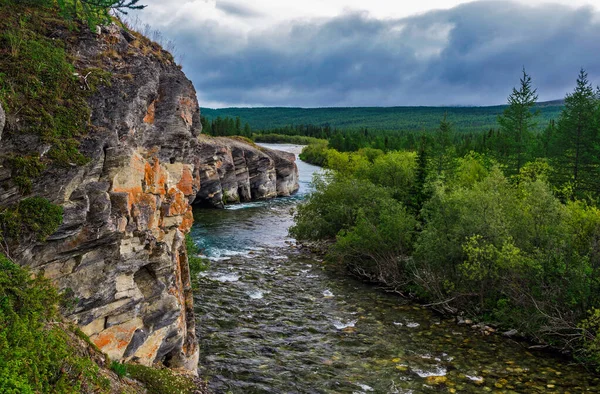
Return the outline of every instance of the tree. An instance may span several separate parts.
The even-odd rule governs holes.
[[[451,162],[453,154],[453,148],[451,139],[452,129],[452,125],[447,119],[447,113],[445,113],[435,136],[434,145],[433,160],[434,168],[438,177],[442,175],[443,172],[451,168]]]
[[[57,0],[59,6],[63,14],[72,17],[81,17],[87,21],[88,25],[92,28],[100,24],[106,24],[111,22],[110,12],[115,11],[126,15],[129,10],[140,10],[146,7],[146,5],[137,4],[141,0]]]
[[[558,123],[553,144],[552,157],[556,172],[555,181],[565,189],[569,189],[570,198],[582,197],[586,192],[598,193],[600,186],[600,149],[598,145],[598,126],[596,121],[599,99],[588,79],[587,73],[582,69],[579,74],[576,87],[573,93],[567,95],[565,99],[565,106]]]
[[[507,140],[508,150],[504,162],[507,166],[508,175],[517,175],[527,160],[527,156],[526,152],[528,140],[532,130],[536,125],[535,119],[540,111],[532,111],[538,98],[537,89],[532,89],[532,79],[523,68],[523,75],[520,81],[520,89],[514,88],[508,99],[509,105],[498,119],[501,129]]]

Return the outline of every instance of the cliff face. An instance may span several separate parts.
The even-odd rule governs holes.
[[[115,360],[133,360],[147,365],[157,362],[195,372],[198,356],[190,279],[184,237],[193,223],[192,203],[204,203],[219,207],[225,203],[289,195],[298,189],[296,168],[293,155],[267,150],[238,140],[202,137],[196,95],[192,84],[163,51],[146,45],[141,39],[113,25],[103,28],[100,35],[82,31],[72,50],[78,69],[97,67],[100,60],[104,69],[112,72],[111,85],[101,87],[88,99],[92,110],[91,131],[81,143],[80,151],[91,159],[87,165],[65,168],[50,167],[34,180],[31,192],[64,207],[64,221],[58,230],[44,242],[23,240],[11,250],[11,257],[21,264],[43,273],[69,294],[74,306],[65,314],[79,325],[97,346]],[[11,132],[0,144],[0,159],[18,155],[24,145],[44,155],[46,148],[43,142],[23,134]],[[11,181],[11,171],[4,165],[0,170],[0,205],[12,204],[23,197]],[[0,133],[4,122],[4,114],[0,106]],[[88,84],[82,79],[82,90]]]

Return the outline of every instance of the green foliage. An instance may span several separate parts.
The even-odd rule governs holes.
[[[407,259],[412,249],[416,225],[416,221],[401,204],[390,198],[382,200],[377,209],[372,212],[359,211],[355,226],[347,230],[342,230],[338,233],[336,242],[330,251],[329,258],[345,265],[351,272],[384,284],[395,287],[406,283],[408,275],[406,268]]]
[[[561,115],[552,143],[552,159],[555,170],[554,181],[560,186],[568,185],[572,191],[570,198],[583,198],[588,193],[598,194],[600,187],[600,146],[597,141],[600,136],[600,98],[594,91],[585,71],[581,70],[577,80],[577,84],[573,93],[568,95],[565,100],[565,108]]]
[[[216,109],[202,108],[201,112],[209,119],[230,117],[234,119],[239,116],[242,122],[248,122],[254,130],[266,131],[285,128],[291,125],[300,125],[327,126],[331,129],[342,129],[346,132],[368,129],[370,134],[386,131],[434,131],[438,129],[440,121],[447,112],[447,120],[453,124],[455,128],[463,133],[475,132],[498,127],[498,116],[502,114],[506,106],[493,106],[491,107],[414,107],[364,108],[314,108],[310,109],[302,108],[232,108]],[[562,109],[562,102],[551,102],[537,104],[540,111],[540,125],[545,126],[551,119],[557,119]],[[328,138],[305,134],[295,131],[294,134],[314,136],[320,138]],[[277,134],[285,134],[281,130],[277,130]]]
[[[531,78],[523,68],[523,75],[520,81],[520,89],[514,88],[508,98],[509,105],[498,119],[501,132],[505,134],[505,141],[507,149],[503,152],[502,161],[506,163],[508,175],[516,175],[520,172],[521,168],[528,160],[528,155],[527,148],[530,144],[531,133],[536,128],[537,124],[535,119],[539,113],[539,110],[534,112],[535,104],[538,98],[536,91],[532,86]]]
[[[79,139],[87,133],[90,114],[87,98],[99,85],[110,83],[108,74],[98,69],[85,70],[88,83],[84,82],[73,66],[73,60],[68,53],[65,41],[53,39],[57,30],[67,30],[66,21],[57,18],[55,10],[45,0],[36,5],[48,5],[49,8],[37,7],[21,3],[0,9],[0,52],[4,54],[0,58],[0,100],[4,103],[7,114],[19,114],[20,124],[10,123],[4,133],[17,136],[25,133],[35,135],[39,142],[50,146],[46,161],[63,166],[86,163],[87,159],[78,151]],[[26,193],[31,188],[31,180],[41,172],[41,160],[37,152],[27,152],[28,146],[19,146],[20,152],[29,162],[14,162],[13,173],[16,184]]]
[[[312,137],[304,136],[296,136],[277,134],[253,134],[253,139],[255,142],[270,143],[288,143],[301,145],[305,145],[322,143],[326,143],[328,141]]]
[[[49,281],[41,277],[32,278],[29,272],[15,265],[4,256],[0,254],[0,385],[2,393],[79,393],[83,391],[108,392],[108,382],[98,374],[98,366],[87,358],[77,355],[71,346],[68,334],[55,322],[60,319],[57,314],[58,294]]]
[[[299,156],[301,160],[319,166],[325,166],[327,162],[327,155],[328,145],[327,141],[323,141],[325,142],[312,143],[303,148],[302,152]]]
[[[110,369],[120,378],[122,378],[128,375],[128,370],[127,365],[114,360],[111,362]]]
[[[32,184],[32,180],[40,176],[46,167],[45,165],[38,156],[14,156],[8,158],[6,161],[7,166],[12,169],[12,180],[19,188],[23,194],[27,194],[31,192]]]
[[[189,267],[192,280],[194,280],[200,272],[206,271],[210,266],[210,261],[206,259],[200,257],[201,251],[192,238],[188,233],[185,238],[188,260]]]
[[[184,376],[178,375],[168,369],[159,369],[147,367],[141,365],[127,364],[127,370],[130,377],[143,383],[149,394],[181,394],[194,393],[197,387],[194,382],[190,379]]]
[[[43,198],[39,197],[32,197],[21,200],[15,207],[4,208],[0,213],[0,224],[1,238],[4,240],[21,241],[29,237],[34,237],[39,241],[45,240],[49,235],[53,234],[62,222],[62,218],[63,210],[61,206],[55,205]]]

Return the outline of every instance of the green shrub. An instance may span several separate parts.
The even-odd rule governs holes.
[[[193,281],[201,271],[203,272],[209,269],[210,265],[209,260],[199,257],[201,252],[200,250],[192,238],[190,234],[187,234],[185,240],[188,258],[188,262],[190,271],[190,275]]]
[[[3,239],[19,240],[25,237],[34,236],[38,241],[42,241],[55,232],[62,222],[62,216],[63,210],[61,206],[55,205],[43,198],[39,197],[32,197],[21,200],[15,207],[6,208],[0,212],[0,233]]]
[[[67,333],[56,322],[60,320],[57,307],[60,298],[56,290],[48,280],[41,277],[32,278],[31,273],[8,260],[4,255],[0,255],[0,388],[2,393],[80,393],[85,388],[91,391],[106,392],[109,382],[98,375],[98,366],[89,359],[77,355],[72,347]]]
[[[130,377],[143,383],[149,394],[182,394],[193,393],[196,389],[196,384],[190,379],[184,376],[178,375],[168,369],[157,369],[140,365],[128,364],[127,369]]]
[[[114,360],[113,360],[110,365],[110,369],[117,374],[117,376],[121,378],[127,376],[128,370],[127,365]]]

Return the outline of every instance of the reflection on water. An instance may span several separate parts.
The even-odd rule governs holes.
[[[293,221],[290,211],[306,192],[315,167],[299,162],[302,189],[296,197],[240,205],[224,210],[197,210],[193,234],[195,240],[212,260],[211,269],[199,277],[200,285],[195,296],[201,351],[200,369],[216,393],[411,393],[444,392],[553,393],[600,392],[598,379],[584,370],[569,365],[567,361],[542,353],[528,352],[522,345],[499,336],[484,336],[468,327],[461,326],[397,297],[351,279],[337,277],[324,270],[322,262],[301,253],[290,245],[287,230]]]

